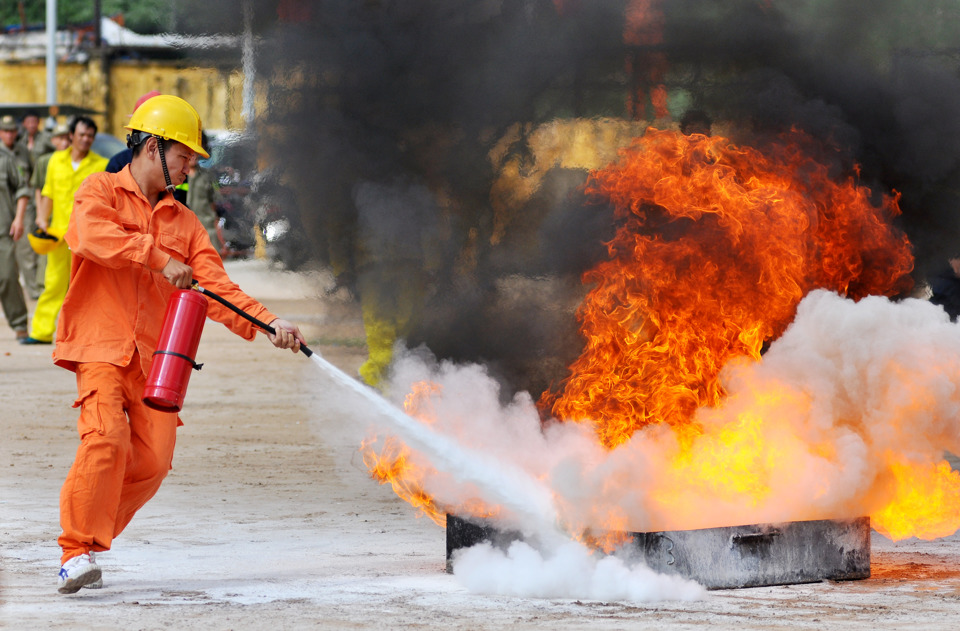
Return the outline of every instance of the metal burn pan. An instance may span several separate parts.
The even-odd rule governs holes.
[[[650,568],[663,574],[675,574],[695,580],[709,589],[722,589],[817,582],[824,580],[851,580],[868,578],[870,574],[870,525],[869,516],[848,520],[820,520],[645,533],[632,533],[633,542]]]
[[[870,577],[870,525],[869,516],[845,520],[820,520],[642,533],[631,533],[626,546],[635,548],[650,568],[660,573],[677,575],[696,581],[708,589],[725,589],[818,582],[825,580],[853,580]],[[455,550],[487,541],[503,549],[522,537],[520,533],[500,530],[480,520],[470,521],[448,514],[447,525],[447,572],[452,571],[452,557]]]
[[[522,534],[518,532],[498,529],[489,522],[476,518],[469,520],[448,514],[446,522],[446,571],[452,574],[452,559],[455,551],[462,548],[468,548],[483,542],[489,542],[494,546],[506,552],[512,542],[523,539]]]

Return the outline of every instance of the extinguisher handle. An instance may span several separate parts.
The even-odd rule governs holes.
[[[198,281],[195,278],[192,282],[193,288],[200,293],[213,299],[234,312],[252,323],[272,335],[276,334],[275,328],[254,317],[215,293],[199,285]],[[313,351],[304,344],[300,344],[300,351],[307,357],[313,356]]]

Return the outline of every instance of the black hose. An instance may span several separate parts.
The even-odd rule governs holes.
[[[194,279],[192,282],[194,289],[204,295],[213,299],[242,317],[246,319],[270,334],[276,335],[276,330],[272,327],[247,313],[223,298],[209,290],[204,288],[198,284],[198,281]],[[304,344],[300,343],[300,351],[307,357],[313,356],[313,351]]]

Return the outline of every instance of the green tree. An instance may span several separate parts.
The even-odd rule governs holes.
[[[151,34],[170,30],[175,20],[177,4],[174,0],[101,0],[101,12],[103,16],[123,15],[126,26],[137,32]],[[25,21],[27,26],[38,26],[46,23],[46,3],[33,0],[10,1],[0,2],[0,22],[5,28],[18,27]],[[57,13],[58,28],[87,23],[93,21],[95,8],[93,0],[58,0]]]
[[[242,2],[238,0],[101,0],[101,12],[103,16],[123,15],[126,26],[139,33],[152,34],[163,32],[194,33],[238,33],[243,28]],[[3,0],[0,4],[0,23],[6,28],[21,26],[21,10],[27,26],[39,26],[45,23],[45,2],[38,0]],[[94,18],[94,0],[58,0],[57,17],[59,27],[89,23]],[[259,31],[268,28],[275,21],[277,0],[252,0],[254,28]]]

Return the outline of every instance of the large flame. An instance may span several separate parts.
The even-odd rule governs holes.
[[[858,183],[857,174],[826,166],[828,150],[800,132],[791,132],[759,149],[735,145],[730,139],[651,129],[621,153],[617,163],[592,172],[586,189],[595,201],[612,205],[620,227],[608,246],[610,258],[583,276],[591,288],[578,313],[586,347],[557,391],[544,394],[538,404],[561,420],[590,422],[598,442],[613,456],[632,440],[650,468],[610,481],[588,509],[558,496],[562,520],[583,539],[605,549],[617,546],[618,534],[635,528],[623,503],[634,501],[617,486],[645,485],[640,497],[650,530],[696,528],[742,523],[855,516],[869,511],[875,529],[892,538],[945,536],[960,528],[960,475],[947,464],[878,448],[854,418],[835,418],[829,430],[810,422],[811,394],[790,384],[761,379],[744,385],[738,397],[728,397],[720,378],[722,369],[759,362],[766,344],[780,336],[793,319],[801,299],[815,289],[827,289],[857,301],[869,295],[900,295],[911,289],[912,258],[908,238],[891,224],[899,212],[897,194],[878,195]],[[410,460],[403,444],[391,442],[379,455],[367,448],[365,459],[373,474],[441,524],[445,510],[478,517],[498,510],[481,504],[440,508],[423,488],[424,470]],[[837,440],[843,432],[857,434],[879,460],[860,472],[862,493],[856,500],[835,491],[850,443]],[[435,384],[416,384],[404,407],[426,422],[432,422],[431,400],[443,398]],[[709,498],[711,511],[703,511],[704,498]]]
[[[690,421],[697,408],[716,405],[724,395],[718,379],[721,368],[737,357],[759,358],[764,342],[777,337],[792,319],[800,299],[813,288],[828,288],[857,299],[870,294],[894,294],[908,289],[912,258],[906,237],[890,226],[890,219],[899,213],[896,196],[885,196],[873,204],[870,190],[858,185],[853,175],[837,178],[805,151],[813,142],[796,131],[761,151],[735,145],[724,137],[691,136],[651,129],[623,153],[620,162],[592,174],[587,191],[613,205],[621,225],[609,248],[611,258],[586,274],[583,281],[594,286],[578,313],[587,346],[557,395],[543,398],[557,418],[594,421],[600,441],[611,448],[624,442],[640,427],[664,422],[683,432],[696,432]]]

